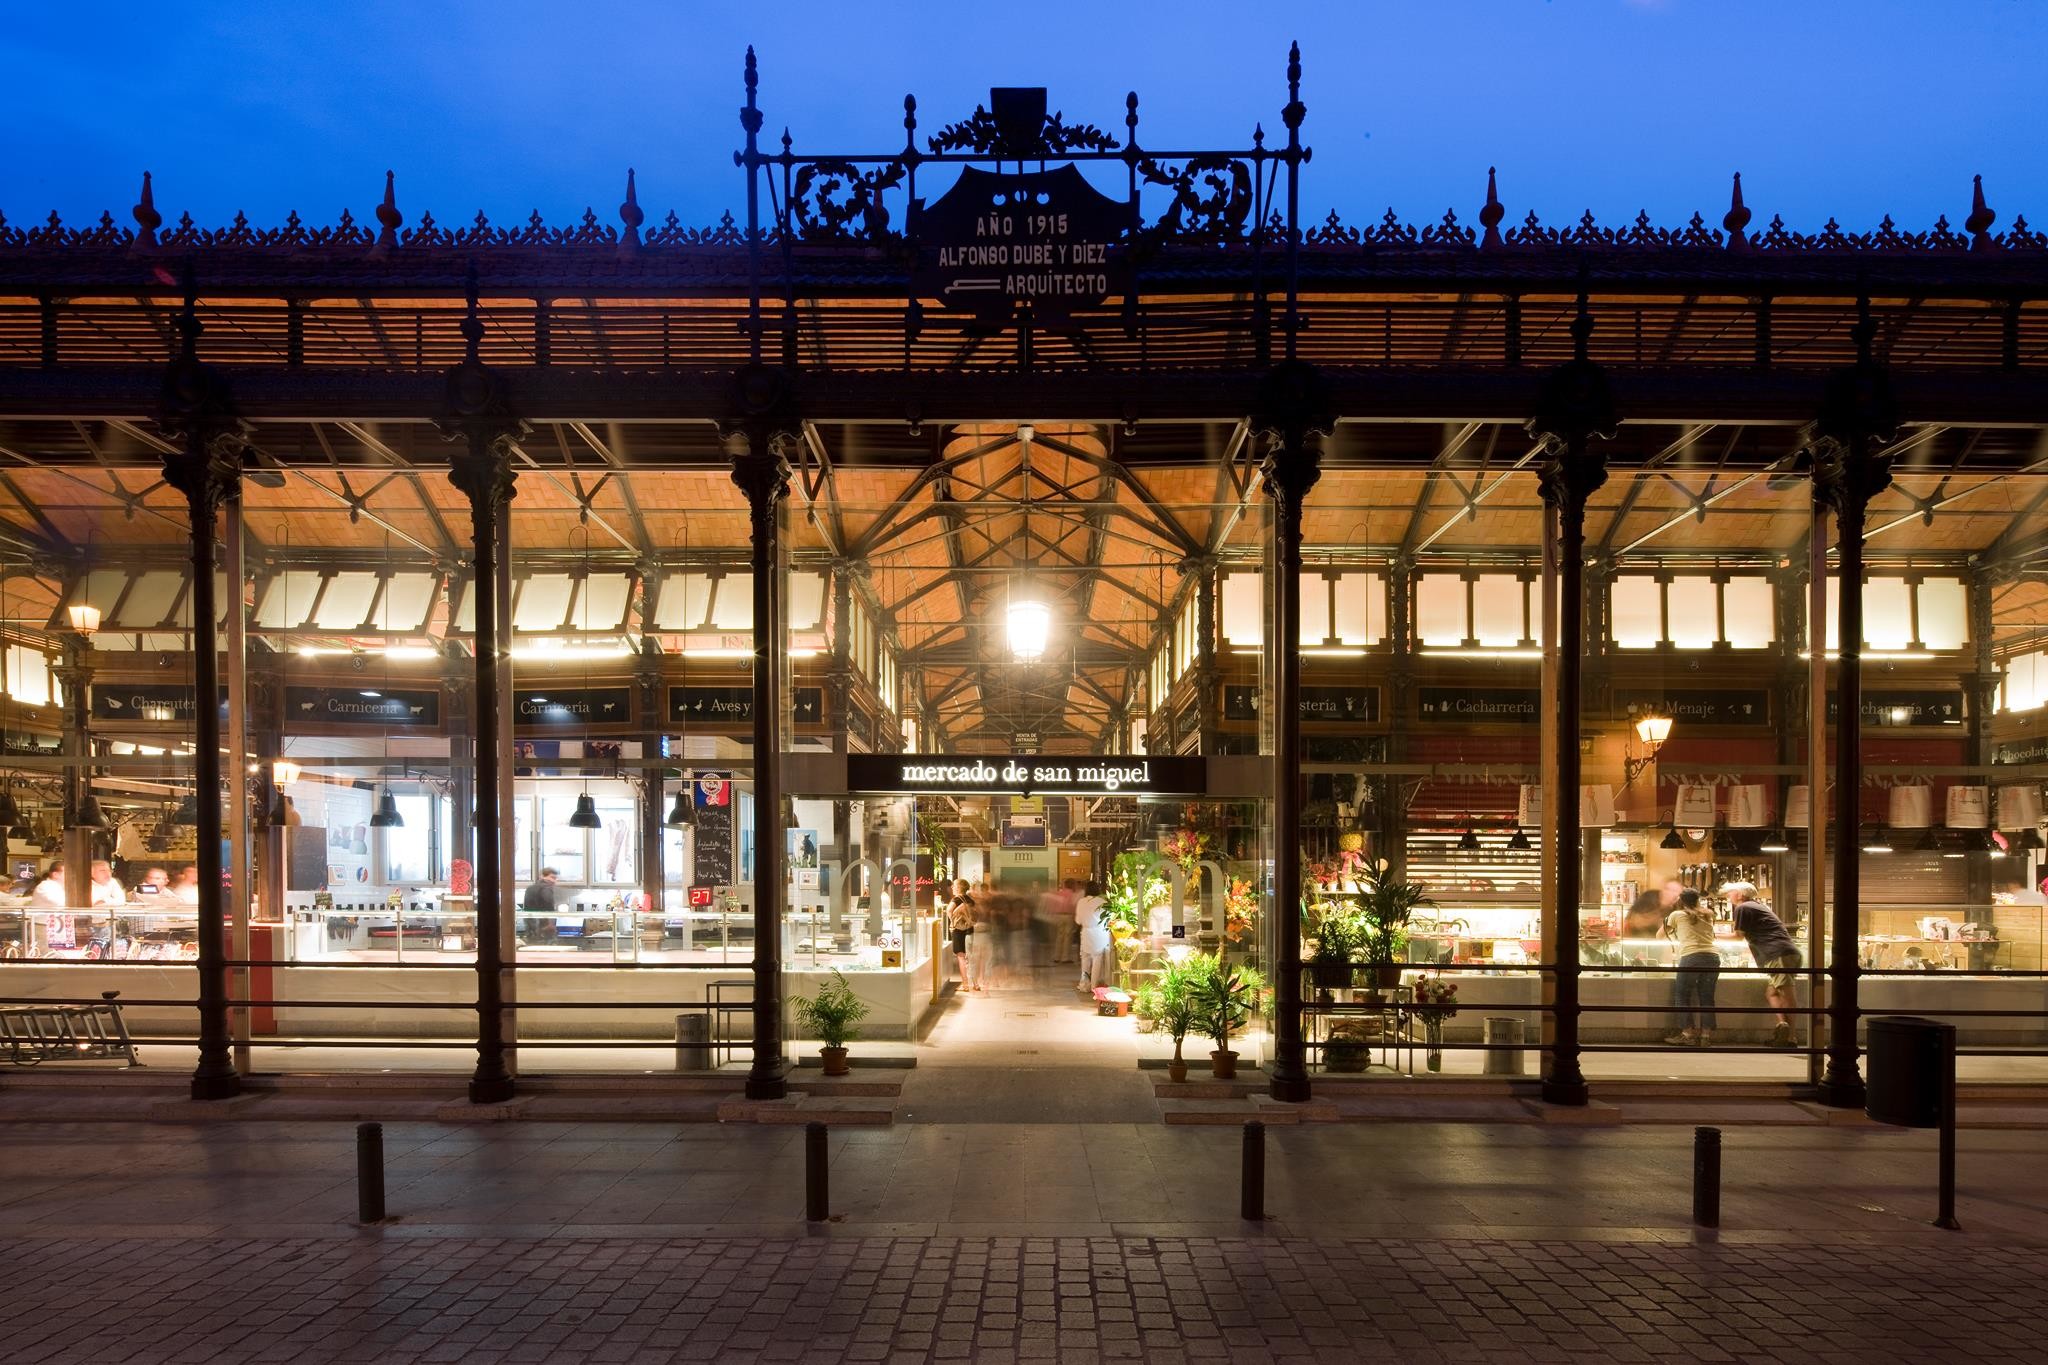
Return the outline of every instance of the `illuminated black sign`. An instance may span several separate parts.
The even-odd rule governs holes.
[[[1535,688],[1426,686],[1418,689],[1418,717],[1427,722],[1509,722],[1536,721],[1540,710],[1540,690]]]
[[[1657,710],[1681,723],[1720,725],[1765,725],[1770,720],[1770,692],[1765,689],[1640,689],[1616,688],[1615,711],[1618,718],[1631,718],[1646,710]]]
[[[848,790],[869,793],[1146,795],[1200,795],[1206,790],[1206,762],[1200,757],[1132,756],[1060,756],[884,755],[856,754],[848,756]]]
[[[668,690],[669,721],[673,724],[734,724],[751,722],[753,715],[753,689],[749,686],[725,687],[675,686]],[[823,689],[816,687],[796,687],[792,694],[794,720],[799,723],[816,723],[823,719]]]
[[[404,728],[439,726],[440,693],[436,691],[401,689],[291,686],[286,689],[286,728],[308,725],[332,725]]]
[[[515,692],[514,703],[515,724],[524,727],[570,727],[628,723],[632,718],[631,689],[627,687],[576,689],[549,688]]]
[[[1958,690],[1939,690],[1866,691],[1861,694],[1859,710],[1865,727],[1897,727],[1961,725],[1964,719],[1963,692]],[[1831,695],[1827,703],[1827,721],[1832,725],[1839,720],[1839,699]]]
[[[94,720],[122,724],[182,724],[191,722],[196,706],[197,690],[193,685],[100,683],[93,686],[91,696],[91,715]],[[220,692],[223,718],[226,713],[227,693],[225,687]]]
[[[934,203],[913,202],[909,229],[920,247],[912,284],[917,295],[939,299],[946,307],[971,311],[992,321],[1008,322],[1024,307],[1038,323],[1058,319],[1126,288],[1118,240],[1135,221],[1132,206],[1097,191],[1073,164],[1021,173],[964,167],[957,181]]]
[[[1380,719],[1380,691],[1373,687],[1304,686],[1300,690],[1299,712],[1302,721],[1325,722],[1375,723]],[[1250,685],[1225,685],[1223,699],[1223,718],[1227,720],[1252,720],[1257,718],[1261,689]]]

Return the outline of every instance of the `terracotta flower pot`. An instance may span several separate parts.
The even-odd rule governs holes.
[[[827,1046],[820,1049],[823,1062],[823,1074],[827,1076],[845,1076],[851,1073],[848,1048]]]
[[[1186,1061],[1178,1055],[1170,1060],[1167,1068],[1170,1080],[1175,1083],[1183,1083],[1187,1080],[1188,1069]]]
[[[1210,1055],[1213,1078],[1223,1080],[1235,1079],[1236,1071],[1237,1052],[1228,1050],[1211,1050]]]

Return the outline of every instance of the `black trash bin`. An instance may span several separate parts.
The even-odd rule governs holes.
[[[1930,1128],[1942,1126],[1950,1092],[1955,1046],[1955,1026],[1930,1019],[1911,1016],[1877,1016],[1867,1020],[1867,1059],[1866,1114],[1875,1121],[1907,1127]]]

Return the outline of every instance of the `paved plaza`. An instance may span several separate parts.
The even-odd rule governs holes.
[[[2039,1285],[2048,1268],[2048,1204],[2030,1175],[2048,1154],[2048,1135],[2024,1130],[1965,1134],[1959,1234],[1934,1230],[1931,1135],[1888,1130],[1730,1129],[1722,1232],[1690,1229],[1689,1131],[1406,1124],[1271,1130],[1267,1221],[1238,1220],[1238,1132],[1157,1125],[913,1125],[832,1133],[833,1222],[802,1221],[802,1130],[763,1127],[563,1124],[391,1125],[385,1137],[391,1221],[368,1229],[354,1225],[353,1129],[335,1124],[62,1125],[0,1124],[0,1327],[12,1362],[1032,1360],[2014,1360],[2040,1358]]]

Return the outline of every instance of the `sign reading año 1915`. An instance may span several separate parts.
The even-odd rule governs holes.
[[[911,207],[910,228],[919,246],[913,284],[916,293],[1006,324],[1026,305],[1034,322],[1059,321],[1076,308],[1093,304],[1125,289],[1119,241],[1136,219],[1131,205],[1100,193],[1072,163],[1047,170],[1015,173],[964,167],[957,182],[928,207],[918,200]]]

